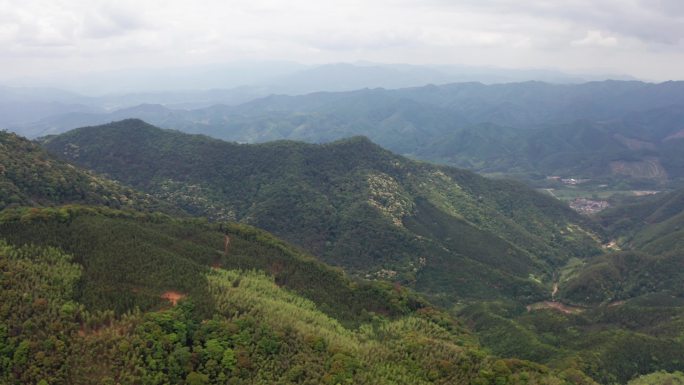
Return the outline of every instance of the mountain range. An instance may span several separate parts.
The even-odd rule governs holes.
[[[108,125],[78,129],[46,140],[43,145],[52,152],[83,167],[95,170],[156,197],[171,202],[191,213],[220,220],[237,220],[265,229],[320,256],[326,261],[365,275],[389,275],[451,303],[470,298],[543,298],[550,289],[554,269],[572,257],[585,258],[600,252],[598,237],[584,218],[553,198],[534,191],[517,182],[489,180],[468,171],[416,162],[390,153],[362,137],[320,145],[284,141],[255,145],[241,145],[200,136],[159,129],[138,120],[126,120]]]
[[[229,381],[236,383],[545,383],[604,384],[678,380],[677,370],[684,370],[682,261],[681,225],[684,203],[682,190],[628,200],[593,217],[580,216],[561,202],[515,181],[485,178],[470,171],[412,160],[385,150],[363,136],[323,144],[283,141],[244,145],[155,127],[133,118],[95,127],[85,127],[34,142],[6,132],[0,133],[0,184],[0,266],[3,286],[0,331],[0,372],[7,383],[219,383]]]
[[[448,307],[476,333],[484,345],[497,355],[535,361],[560,369],[579,368],[601,383],[625,383],[636,375],[661,370],[680,370],[684,348],[678,339],[684,309],[681,299],[676,219],[681,212],[677,193],[636,200],[635,206],[618,207],[604,212],[597,221],[570,212],[564,204],[515,182],[486,179],[464,170],[415,162],[387,152],[366,139],[356,138],[320,145],[284,141],[255,145],[237,144],[155,128],[139,121],[130,120],[97,127],[86,127],[46,140],[43,145],[54,153],[181,206],[188,212],[211,217],[201,200],[188,202],[185,197],[205,197],[217,207],[230,207],[229,218],[268,229],[358,277],[390,281],[413,288],[433,302]],[[644,234],[655,234],[647,244],[634,242]]]
[[[526,180],[543,180],[547,177],[591,179],[595,185],[623,183],[624,188],[662,189],[681,185],[684,160],[678,150],[684,128],[680,124],[684,108],[684,86],[677,82],[654,84],[631,81],[606,81],[565,85],[534,82],[490,85],[465,83],[391,90],[371,89],[332,93],[318,93],[296,96],[274,95],[233,106],[219,105],[194,110],[174,109],[159,105],[145,104],[104,114],[76,112],[49,117],[16,130],[30,136],[58,133],[75,127],[100,124],[130,118],[139,118],[159,126],[236,142],[256,143],[283,139],[322,143],[360,134],[395,152],[414,158],[466,168],[482,173],[516,175]]]
[[[84,71],[47,74],[42,77],[4,80],[8,85],[29,87],[48,86],[90,95],[113,95],[155,93],[176,93],[191,90],[228,90],[246,87],[265,90],[277,94],[301,94],[320,91],[346,91],[364,88],[398,88],[436,84],[477,81],[489,84],[526,81],[534,79],[554,83],[576,83],[609,79],[624,80],[636,80],[629,75],[584,72],[580,73],[569,73],[552,69],[529,69],[456,65],[419,65],[380,63],[361,61],[350,63],[306,64],[284,61],[253,61],[246,62],[221,63],[196,66],[169,66],[165,68],[135,68],[107,71]]]
[[[6,201],[0,214],[0,300],[0,378],[3,383],[69,384],[164,383],[204,384],[217,383],[251,384],[270,383],[301,384],[373,383],[382,384],[524,383],[593,384],[592,380],[575,368],[553,369],[520,359],[503,359],[489,355],[457,318],[431,305],[409,289],[380,280],[355,279],[261,230],[243,224],[209,222],[200,218],[177,217],[154,211],[155,198],[139,193],[128,193],[126,206],[110,198],[129,188],[52,157],[32,142],[2,131],[4,184],[12,183],[20,200]],[[81,194],[71,194],[58,184],[69,178]],[[18,183],[17,175],[33,175],[32,183]],[[128,121],[124,127],[141,123]]]

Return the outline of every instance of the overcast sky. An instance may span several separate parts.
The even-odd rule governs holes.
[[[484,65],[515,68],[553,68],[630,74],[640,78],[657,80],[684,79],[684,0],[290,0],[202,0],[190,1],[168,0],[123,0],[109,1],[87,0],[0,0],[0,70],[3,78],[36,75],[65,70],[102,70],[137,67],[164,67],[252,60],[286,60],[310,64],[364,60],[388,63]]]

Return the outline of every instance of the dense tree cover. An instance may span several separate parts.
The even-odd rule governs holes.
[[[490,357],[477,346],[475,339],[444,313],[428,307],[393,319],[377,315],[355,329],[347,328],[336,319],[320,311],[317,304],[277,285],[275,279],[262,272],[216,268],[202,270],[201,275],[206,284],[204,292],[190,291],[179,303],[143,312],[138,306],[121,314],[108,309],[87,306],[79,301],[79,281],[88,274],[88,264],[56,248],[33,246],[12,246],[2,240],[0,250],[0,381],[9,384],[35,383],[40,384],[225,384],[333,384],[356,383],[401,384],[592,384],[591,380],[576,371],[558,373],[536,364],[518,360],[503,360]],[[205,295],[213,305],[210,313],[200,310],[197,301],[205,302]],[[139,290],[157,291],[155,279],[149,279]],[[192,271],[175,271],[178,282],[195,275]],[[117,245],[94,242],[91,250],[113,248]],[[121,285],[110,289],[123,294],[129,289],[123,281]],[[24,219],[24,224],[49,220],[46,213],[39,219]],[[101,216],[113,213],[100,209],[89,209]],[[264,238],[265,234],[242,228],[253,236]],[[265,247],[288,247],[273,240]],[[119,218],[130,220],[133,215],[116,213]],[[71,217],[94,215],[72,212]]]
[[[390,278],[416,287],[445,303],[468,298],[512,297],[528,302],[547,296],[553,270],[573,256],[587,257],[598,252],[596,237],[589,222],[552,198],[535,192],[516,182],[489,180],[467,171],[415,162],[387,152],[364,138],[355,138],[325,145],[310,145],[293,142],[278,142],[259,145],[242,145],[155,128],[135,119],[102,126],[79,129],[47,140],[44,146],[70,160],[173,202],[191,212],[216,219],[233,219],[265,229],[331,262],[362,275]]]
[[[18,245],[35,244],[60,248],[68,252],[84,269],[75,295],[78,300],[95,310],[113,310],[120,314],[138,307],[144,310],[158,308],[167,302],[159,296],[166,291],[174,291],[193,296],[197,313],[210,314],[215,308],[209,297],[205,274],[211,266],[232,269],[256,269],[269,272],[278,284],[314,301],[324,313],[337,318],[345,325],[356,325],[360,322],[370,320],[375,313],[392,317],[409,313],[426,306],[425,302],[407,289],[387,283],[353,280],[338,269],[331,268],[267,233],[249,226],[238,224],[213,224],[197,219],[179,219],[160,214],[150,214],[83,206],[61,206],[52,208],[19,208],[0,212],[0,232],[8,241]]]
[[[558,368],[577,367],[602,383],[624,383],[637,376],[660,370],[684,370],[684,344],[682,339],[684,328],[684,252],[681,229],[684,208],[682,190],[639,199],[599,214],[598,219],[605,228],[605,234],[615,240],[615,248],[623,248],[584,261],[578,260],[560,269],[558,275],[557,304],[540,303],[527,309],[515,304],[484,303],[468,306],[459,315],[469,320],[484,344],[497,354],[534,360]],[[658,374],[650,377],[652,381],[675,381],[667,376]]]
[[[635,199],[601,213],[597,217],[598,221],[608,230],[609,234],[628,247],[641,247],[657,234],[668,235],[680,230],[679,226],[684,220],[680,215],[684,210],[684,189],[680,189],[670,192],[662,193]]]
[[[71,257],[56,249],[27,246],[19,248],[12,247],[0,240],[0,324],[0,382],[9,384],[14,383],[37,383],[42,380],[52,383],[64,383],[69,369],[65,364],[69,357],[77,352],[71,349],[70,338],[78,329],[78,314],[83,307],[73,300],[77,282],[81,274],[82,268],[71,260]]]
[[[49,154],[39,146],[17,135],[0,131],[0,209],[7,207],[33,205],[37,206],[70,203],[98,204],[116,208],[129,208],[143,210],[162,210],[179,213],[180,211],[149,196],[123,186],[115,182],[80,169],[64,162]]]
[[[681,207],[678,193],[648,198],[646,203],[600,216],[604,231],[554,201],[515,182],[492,181],[461,170],[415,163],[381,150],[362,137],[322,146],[286,142],[248,146],[153,129],[133,120],[109,126],[79,130],[64,144],[67,157],[95,162],[89,165],[214,220],[178,219],[165,215],[82,206],[24,207],[0,211],[0,230],[6,252],[42,264],[40,254],[61,256],[65,296],[55,296],[54,309],[75,306],[68,318],[49,310],[65,348],[50,365],[32,362],[41,346],[27,335],[17,337],[26,323],[22,316],[39,319],[34,309],[4,307],[21,327],[8,327],[4,360],[10,380],[36,382],[49,376],[56,383],[248,383],[563,383],[593,383],[584,373],[604,384],[625,383],[648,372],[684,370],[682,335],[684,323],[678,229]],[[243,224],[222,222],[230,218],[280,231],[297,244],[380,281],[354,279],[263,231]],[[477,333],[481,344],[506,361],[490,358],[461,325],[403,287],[409,283],[436,300],[451,304],[458,300],[457,312]],[[629,250],[596,257],[598,234],[606,234]],[[523,306],[549,297],[551,279],[561,285],[555,299],[581,306],[553,309],[543,303]],[[125,146],[122,152],[107,146],[114,142]],[[102,357],[98,362],[86,361],[85,356]],[[20,274],[6,274],[31,284]],[[95,154],[110,154],[100,163]],[[8,263],[5,270],[25,268]],[[520,360],[533,360],[552,369]],[[6,292],[17,297],[22,289]]]
[[[667,253],[663,255],[655,255],[632,251],[616,252],[593,259],[588,263],[572,278],[562,285],[560,294],[564,300],[575,303],[588,304],[608,303],[632,298],[651,293],[663,293],[684,299],[684,254],[681,250]]]
[[[647,375],[641,376],[629,382],[629,385],[664,385],[668,384],[673,385],[679,385],[684,384],[684,374],[681,372],[668,373],[666,372],[657,372]]]
[[[662,293],[684,299],[684,289],[682,285],[682,268],[684,261],[684,190],[679,190],[646,197],[601,213],[597,218],[605,228],[605,233],[615,240],[616,246],[626,251],[609,253],[588,261],[575,270],[560,287],[560,295],[567,301],[586,304],[606,303],[612,301],[624,300],[648,294]]]
[[[607,384],[625,383],[634,377],[660,370],[684,370],[684,344],[681,339],[684,328],[684,302],[670,297],[643,297],[622,303],[583,309],[570,313],[564,313],[552,308],[530,311],[512,304],[492,303],[482,303],[469,306],[460,312],[460,316],[466,318],[481,339],[481,343],[499,355],[516,357],[546,364],[559,370],[573,368],[583,371],[600,383]]]
[[[681,148],[681,139],[678,135],[681,128],[676,124],[684,113],[684,105],[644,112],[632,113],[609,122],[583,119],[579,117],[527,129],[515,127],[487,124],[446,133],[422,148],[413,156],[475,170],[486,173],[502,173],[536,181],[543,180],[547,176],[556,176],[593,179],[593,185],[606,184],[624,189],[666,188],[673,186],[681,186],[684,181],[684,156],[674,148]]]

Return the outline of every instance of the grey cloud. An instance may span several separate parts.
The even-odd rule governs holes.
[[[642,0],[641,3],[644,7],[652,7],[668,16],[673,17],[684,17],[684,2],[681,0]]]
[[[94,10],[84,15],[82,22],[83,27],[81,32],[84,37],[102,39],[129,33],[129,32],[146,28],[146,24],[139,15],[135,13],[135,10],[129,10],[119,7],[108,5]]]
[[[537,0],[516,1],[512,0],[490,0],[486,1],[468,0],[455,2],[446,0],[427,0],[432,6],[454,9],[464,9],[514,17],[522,15],[539,19],[549,19],[572,24],[577,28],[585,31],[596,30],[641,40],[648,43],[668,44],[672,45],[680,43],[684,36],[684,21],[681,17],[684,13],[684,0],[567,0],[559,1]]]
[[[343,51],[383,49],[400,47],[415,44],[409,36],[403,36],[395,33],[387,32],[375,32],[366,34],[356,33],[338,33],[333,31],[313,37],[306,37],[302,39],[303,43],[315,48],[324,50]]]
[[[29,74],[39,68],[47,70],[89,68],[94,63],[113,69],[135,66],[160,66],[202,64],[240,60],[287,60],[311,63],[365,60],[392,62],[483,65],[510,67],[557,67],[567,69],[606,67],[606,71],[623,72],[645,77],[683,76],[676,63],[684,62],[684,0],[302,0],[250,0],[204,0],[200,3],[178,0],[0,0],[0,56],[7,58],[2,65],[3,74]],[[34,58],[41,56],[51,59],[39,64]]]

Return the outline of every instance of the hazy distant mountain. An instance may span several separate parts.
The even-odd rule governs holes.
[[[273,95],[235,106],[218,105],[194,110],[171,109],[160,105],[142,105],[105,114],[72,113],[48,118],[17,129],[30,136],[58,133],[74,127],[102,124],[131,117],[143,119],[157,125],[234,141],[253,143],[282,139],[302,140],[315,143],[325,142],[356,135],[363,135],[396,152],[418,158],[486,172],[501,172],[543,176],[554,175],[594,178],[612,178],[660,184],[683,177],[684,157],[678,149],[684,130],[681,123],[684,112],[684,82],[670,82],[655,84],[638,82],[607,81],[568,85],[534,82],[488,85],[477,83],[462,83],[391,90],[367,89],[344,92],[322,92],[297,96]]]
[[[48,85],[90,95],[122,94],[160,92],[172,92],[214,89],[231,89],[245,86],[271,89],[270,93],[296,94],[323,91],[344,91],[362,88],[394,88],[473,81],[491,84],[535,80],[557,83],[579,83],[589,81],[610,79],[621,80],[635,80],[628,76],[617,74],[572,74],[550,69],[518,69],[456,65],[416,65],[363,62],[314,65],[304,65],[292,62],[241,62],[189,67],[142,69],[134,69],[86,73],[63,73],[28,79],[19,79],[10,84],[26,86],[41,86]],[[162,103],[157,100],[146,100],[147,103]]]
[[[684,126],[681,121],[684,116],[684,104],[629,113],[620,118],[601,120],[578,120],[568,123],[548,124],[526,130],[496,125],[482,125],[443,135],[413,154],[417,157],[487,172],[509,172],[536,173],[542,176],[554,175],[609,179],[638,182],[646,186],[666,185],[670,182],[680,183],[684,175],[684,154],[681,150],[684,137]]]
[[[386,88],[390,89],[421,86],[428,84],[442,84],[457,81],[458,75],[450,74],[430,67],[412,66],[406,65],[400,66],[378,65],[374,64],[364,65],[358,65],[343,63],[317,66],[274,79],[269,83],[276,93],[289,94],[301,94],[322,91],[334,92],[355,90],[365,88]]]
[[[71,112],[86,113],[105,112],[105,110],[97,107],[89,98],[73,93],[57,89],[47,88],[7,87],[0,86],[0,129],[37,121],[47,117]]]
[[[25,86],[41,86],[47,84],[53,87],[66,89],[94,96],[101,96],[111,94],[124,94],[150,92],[173,92],[193,90],[219,89],[229,89],[248,85],[255,86],[267,84],[274,78],[291,74],[308,68],[295,62],[243,62],[185,67],[151,68],[127,69],[121,70],[79,73],[61,73],[57,75],[47,75],[30,79],[20,79],[9,84]]]
[[[78,112],[86,113],[112,111],[141,104],[160,104],[170,108],[193,109],[208,107],[217,104],[236,105],[273,94],[296,95],[323,91],[336,92],[368,88],[381,88],[392,89],[459,82],[501,83],[532,80],[539,80],[555,83],[577,83],[589,80],[612,78],[626,79],[622,76],[571,75],[551,70],[530,70],[487,68],[460,66],[423,66],[399,64],[361,63],[343,63],[309,66],[288,62],[257,62],[180,68],[125,70],[94,73],[65,73],[53,78],[17,80],[11,83],[22,87],[0,87],[0,127],[16,129],[47,117]],[[36,130],[23,133],[31,136]],[[47,83],[53,88],[44,88]]]
[[[399,105],[408,101],[427,108],[437,108],[458,114],[471,123],[490,123],[520,128],[530,128],[543,124],[572,122],[578,120],[598,120],[617,119],[628,113],[684,104],[684,82],[669,82],[657,84],[637,82],[606,81],[567,85],[533,82],[487,85],[480,83],[464,83],[396,89],[365,89],[346,92],[320,92],[297,96],[273,95],[235,106],[214,106],[203,109],[176,112],[192,122],[196,120],[193,116],[212,118],[212,124],[229,123],[236,117],[260,120],[274,113],[290,118],[308,119],[312,116],[334,116],[345,121],[364,119],[363,114],[370,113],[377,115],[393,104]],[[239,131],[225,129],[223,135],[240,135]],[[280,138],[289,138],[297,132],[284,132]],[[197,121],[198,127],[212,125],[206,122]],[[59,116],[45,121],[59,121]],[[373,132],[358,132],[367,134],[372,137]],[[71,128],[57,125],[58,129]],[[325,129],[319,131],[325,136]],[[99,119],[108,119],[106,115]],[[118,111],[113,114],[122,114]]]

